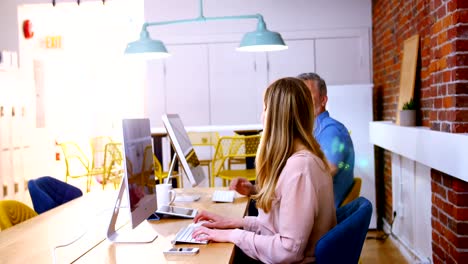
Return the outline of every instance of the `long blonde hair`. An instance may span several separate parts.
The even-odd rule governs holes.
[[[257,207],[262,209],[265,212],[269,212],[274,198],[276,185],[280,174],[285,165],[287,160],[294,152],[294,140],[298,140],[311,152],[320,158],[328,170],[328,166],[325,157],[319,145],[312,135],[313,126],[315,118],[313,100],[310,91],[302,80],[289,77],[280,79],[271,84],[265,91],[264,98],[265,115],[263,133],[257,153],[256,160],[257,184],[259,188],[259,192],[253,197],[257,202]]]

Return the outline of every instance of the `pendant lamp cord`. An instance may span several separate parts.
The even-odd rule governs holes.
[[[204,18],[203,7],[203,0],[200,0],[199,3],[199,18]]]

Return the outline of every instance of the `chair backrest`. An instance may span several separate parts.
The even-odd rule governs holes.
[[[104,164],[103,162],[104,170],[104,179],[103,184],[106,184],[107,181],[114,180],[120,180],[123,176],[123,157],[121,149],[122,149],[122,144],[117,142],[110,142],[105,145],[104,152],[105,152],[104,157]]]
[[[340,207],[344,206],[345,205],[358,198],[359,197],[362,183],[362,179],[358,177],[354,177],[353,184],[350,191],[348,193],[343,201],[341,202]]]
[[[218,132],[189,132],[187,133],[191,142],[193,146],[211,146],[216,147],[216,145],[220,137]]]
[[[315,247],[315,251],[316,263],[358,263],[362,248],[366,237],[372,213],[372,206],[369,200],[363,197],[359,197],[345,206],[338,208],[336,212],[338,224],[332,229],[319,239]]]
[[[15,200],[0,200],[0,230],[4,230],[15,225],[20,223],[37,215],[37,213],[27,205]]]
[[[260,135],[254,135],[252,136],[224,136],[219,138],[212,164],[212,169],[213,175],[217,175],[221,169],[224,169],[225,161],[230,158],[255,157],[260,140]]]
[[[81,175],[89,173],[90,169],[91,169],[91,165],[87,156],[78,145],[77,143],[73,142],[61,142],[60,145],[63,151],[66,165],[66,170],[67,176]]]
[[[106,148],[107,144],[112,142],[112,141],[111,137],[107,136],[98,136],[90,139],[90,144],[92,152],[92,164],[91,168],[95,169],[96,168],[100,168],[105,166],[105,160]]]
[[[35,211],[40,214],[56,207],[69,201],[82,196],[82,191],[76,187],[52,177],[48,176],[44,176],[36,179],[29,180],[28,185],[29,192],[32,200]]]

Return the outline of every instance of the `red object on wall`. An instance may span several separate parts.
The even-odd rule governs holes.
[[[55,142],[55,147],[56,145],[55,149],[56,147],[55,159],[56,161],[60,161],[60,146],[56,140]]]
[[[23,23],[23,34],[26,39],[29,39],[33,37],[34,35],[34,33],[32,27],[32,22],[29,20],[24,20]]]

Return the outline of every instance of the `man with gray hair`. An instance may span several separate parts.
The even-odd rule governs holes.
[[[326,83],[317,73],[302,73],[296,77],[303,80],[311,92],[314,102],[314,111],[316,117],[313,134],[320,145],[328,161],[333,178],[335,205],[336,208],[342,203],[353,184],[353,174],[355,158],[353,143],[347,128],[340,122],[330,117],[329,113],[326,109],[326,105],[328,100]]]

